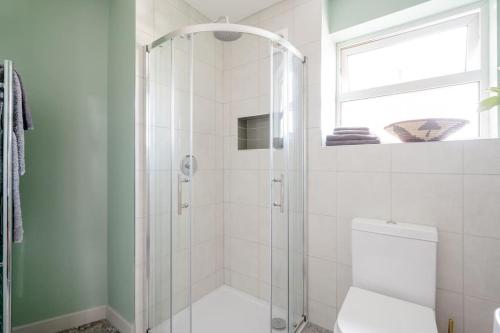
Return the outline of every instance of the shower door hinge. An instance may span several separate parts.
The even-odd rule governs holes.
[[[146,333],[152,333],[152,329],[150,328],[149,327],[146,331]]]

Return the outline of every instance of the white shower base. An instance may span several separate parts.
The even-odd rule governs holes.
[[[270,306],[267,302],[228,286],[222,286],[202,298],[193,304],[192,310],[193,333],[265,333],[270,331]],[[189,310],[183,310],[174,317],[173,326],[173,333],[188,333],[189,314]],[[168,320],[159,325],[154,331],[160,333],[170,333],[170,321]],[[283,309],[281,318],[285,318],[285,312]],[[286,330],[274,331],[273,332],[285,333]]]

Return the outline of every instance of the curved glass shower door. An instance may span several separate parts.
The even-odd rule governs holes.
[[[297,332],[304,320],[306,311],[304,281],[304,128],[302,103],[303,59],[289,49],[279,37],[259,29],[254,33],[237,32],[245,26],[217,24],[217,28],[235,28],[236,32],[227,30],[225,34],[214,34],[208,25],[187,27],[154,43],[148,50],[147,98],[148,106],[148,213],[147,322],[151,333],[260,333]],[[269,36],[279,41],[270,41]]]
[[[270,160],[271,206],[270,210],[271,226],[271,306],[271,318],[272,332],[276,333],[284,331],[293,332],[300,329],[305,320],[305,255],[304,251],[305,221],[304,210],[305,200],[304,183],[305,177],[304,144],[303,81],[303,61],[281,46],[271,45],[271,122],[270,131],[271,139]]]
[[[149,210],[148,250],[148,325],[154,332],[165,333],[184,333],[191,332],[191,242],[193,177],[196,170],[190,167],[195,164],[193,153],[192,119],[193,101],[192,87],[193,83],[192,48],[193,42],[190,34],[167,41],[150,52],[148,86],[148,176]]]

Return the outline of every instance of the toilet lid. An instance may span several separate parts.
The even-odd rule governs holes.
[[[423,306],[397,299],[351,286],[338,316],[336,329],[341,333],[437,333],[437,329],[434,310]]]

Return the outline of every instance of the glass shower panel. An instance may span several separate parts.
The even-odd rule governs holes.
[[[303,77],[304,66],[301,59],[288,52],[287,70],[288,74],[287,83],[287,96],[286,105],[287,111],[286,122],[287,154],[287,167],[288,171],[287,184],[289,214],[288,218],[289,266],[289,316],[293,331],[299,327],[304,318],[305,310],[305,258],[305,187],[305,163],[304,158],[305,146],[304,100]]]
[[[147,121],[148,131],[147,145],[148,153],[148,169],[149,219],[148,279],[148,328],[165,333],[171,333],[169,322],[171,314],[171,304],[170,297],[171,275],[170,217],[171,209],[171,142],[172,132],[170,120],[171,105],[172,41],[167,41],[162,45],[152,50],[149,56],[148,99],[148,117]]]
[[[289,228],[288,221],[289,215],[287,202],[288,198],[287,187],[288,179],[286,158],[288,143],[285,135],[287,111],[285,102],[287,98],[287,53],[285,49],[271,45],[270,69],[271,73],[271,90],[270,133],[271,137],[270,160],[271,208],[270,206],[271,224],[271,320],[272,332],[290,332],[288,313],[288,274],[289,269],[288,260],[288,238]]]
[[[271,211],[272,245],[271,249],[272,265],[272,326],[273,332],[283,331],[294,332],[301,325],[305,308],[304,303],[304,199],[304,133],[303,110],[303,62],[290,52],[280,47],[272,47],[272,89],[271,132],[272,142],[271,153],[271,162],[272,206]]]
[[[191,81],[192,68],[191,64],[192,48],[190,36],[179,36],[151,50],[149,62],[149,72],[148,153],[149,232],[148,323],[155,333],[190,333],[191,318],[190,259],[191,254],[190,237],[191,215],[190,203],[191,199],[191,174],[181,167],[191,162],[191,88]]]
[[[173,40],[173,59],[172,86],[173,104],[171,108],[172,136],[172,167],[171,177],[173,185],[171,218],[172,270],[171,274],[172,278],[171,290],[172,296],[172,333],[191,333],[191,278],[191,263],[192,251],[191,242],[192,208],[191,209],[193,191],[192,172],[192,120],[193,98],[192,92],[193,78],[193,44],[192,35],[180,35]]]
[[[223,282],[218,280],[223,265],[218,272],[218,262],[221,262],[222,255],[218,253],[218,244],[222,244],[222,239],[217,243],[217,236],[221,237],[223,231],[217,232],[217,226],[222,226],[221,222],[223,213],[222,184],[222,174],[221,161],[217,162],[217,153],[222,147],[222,140],[216,142],[216,62],[215,57],[216,49],[216,41],[211,32],[202,32],[193,35],[193,73],[192,144],[193,160],[194,166],[192,178],[192,199],[191,203],[192,217],[191,249],[192,253],[191,259],[192,273],[191,285],[192,295],[192,302],[196,303],[199,299],[211,292]],[[192,315],[192,333],[204,333],[207,329],[202,325],[206,310],[200,310],[194,305]]]

